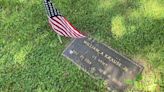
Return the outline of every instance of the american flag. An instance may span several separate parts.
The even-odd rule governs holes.
[[[48,21],[54,31],[58,34],[62,36],[74,38],[81,38],[86,37],[76,29],[65,17],[64,18],[54,6],[53,8],[52,2],[49,0],[44,0],[45,6],[47,11],[48,17]]]

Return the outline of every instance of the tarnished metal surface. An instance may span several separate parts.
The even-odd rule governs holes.
[[[92,76],[98,78],[96,77],[109,81],[109,86],[112,88],[110,89],[115,89],[119,91],[120,92],[124,91],[127,87],[128,86],[125,82],[125,81],[134,79],[136,75],[140,73],[143,69],[143,67],[135,62],[123,56],[113,49],[102,44],[91,38],[84,38],[80,39],[77,39],[73,40],[71,44],[67,47],[63,53],[63,55],[69,59],[74,63],[79,66],[86,72]]]

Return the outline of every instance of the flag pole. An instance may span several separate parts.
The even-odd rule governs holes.
[[[57,34],[59,42],[62,44],[63,43],[60,35],[58,34]]]

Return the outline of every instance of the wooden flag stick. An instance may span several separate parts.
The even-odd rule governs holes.
[[[61,44],[63,43],[61,39],[61,36],[58,34],[57,34],[59,41]]]

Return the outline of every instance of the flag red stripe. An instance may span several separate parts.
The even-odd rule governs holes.
[[[53,28],[52,29],[60,35],[62,36],[66,36],[67,38],[67,36],[63,34],[59,31],[56,30],[58,29]]]
[[[48,20],[50,25],[51,25],[52,29],[60,35],[68,37],[77,38],[79,38],[86,37],[78,31],[67,19],[62,16],[55,16],[53,17],[47,17],[50,19]]]
[[[65,20],[75,31],[76,32],[82,36],[85,37],[85,36],[80,33],[81,32],[77,30],[65,17],[63,17]]]
[[[60,25],[56,20],[50,19],[53,24],[63,30],[66,35],[71,36],[67,33],[67,30],[65,30],[65,28],[63,28],[63,26]],[[56,22],[57,22],[57,23]],[[56,24],[55,23],[56,23]],[[60,26],[60,27],[59,26]]]
[[[70,25],[67,24],[65,20],[64,21],[62,17],[58,17],[64,22],[65,26],[66,24],[67,26],[71,31],[72,32],[74,32],[72,33],[79,37],[80,35],[75,32],[75,31],[70,28]]]
[[[79,32],[79,31],[74,28],[74,26],[71,26],[73,25],[69,22],[68,21],[68,20],[63,17],[62,18],[65,22],[68,26],[69,24],[70,29],[72,30],[77,34],[82,37],[86,37]]]
[[[68,26],[69,25],[70,28],[79,34],[81,33],[77,31],[79,30],[76,30],[72,24],[68,22],[68,20],[66,18],[62,17],[62,18],[65,22]]]
[[[62,25],[64,24],[60,22],[63,22],[56,17],[52,18],[52,19],[65,28],[66,31],[64,31],[68,33],[70,37],[74,37],[76,38],[76,36],[70,32],[70,30],[64,25]],[[70,36],[70,35],[71,35],[72,36]]]
[[[62,33],[63,31],[66,37],[66,35],[69,36],[71,35],[67,33],[67,31],[60,27],[63,27],[59,25],[58,24],[57,26],[58,22],[54,20],[54,21],[50,19],[50,20],[54,26],[58,27],[61,31],[62,29]],[[56,22],[57,22],[57,24],[53,23]]]
[[[70,26],[71,25],[66,24],[65,19],[64,21],[60,15],[58,18],[59,19],[63,22],[63,24],[67,26],[67,27],[72,33],[78,37],[80,36],[80,35],[74,32],[75,31],[71,29]]]
[[[72,36],[73,38],[77,38],[79,36],[74,35],[71,31],[67,26],[68,25],[63,24],[65,23],[57,17],[54,18],[59,21],[60,21],[60,22],[68,31]]]
[[[52,28],[56,30],[53,31],[57,31],[61,33],[65,36],[66,36],[68,35],[64,33],[62,29],[61,29],[56,26],[55,27],[53,23],[52,26]]]
[[[51,28],[53,28],[53,31],[57,32],[59,35],[66,36],[62,33],[61,32],[56,30],[55,28],[52,27],[52,24],[50,22],[49,23],[51,25]],[[55,30],[54,29],[55,29]]]
[[[65,25],[65,22],[61,19],[59,18],[61,17],[57,17],[62,23],[69,31],[69,32],[75,36],[75,38],[80,37],[74,33],[69,27],[66,23]]]
[[[68,35],[63,34],[62,31],[55,27],[54,28],[52,23],[51,26],[52,24],[52,29],[56,32],[61,34],[59,35],[66,36]]]

